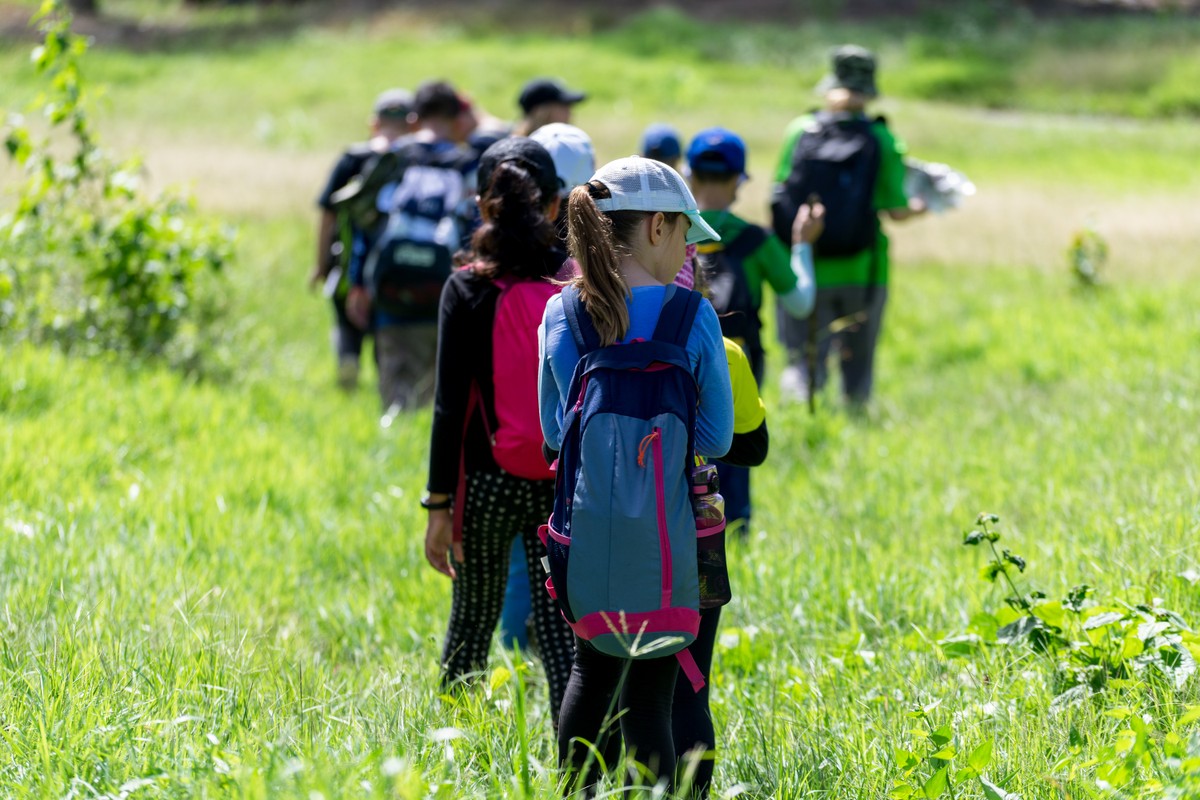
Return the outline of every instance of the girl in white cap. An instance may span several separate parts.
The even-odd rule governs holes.
[[[683,263],[687,244],[717,236],[702,218],[683,178],[668,166],[650,159],[631,157],[605,164],[587,183],[572,190],[568,200],[569,248],[581,271],[572,283],[603,347],[652,338],[668,287]],[[603,654],[582,639],[577,639],[575,661],[560,714],[559,761],[570,775],[566,790],[592,789],[599,778],[599,763],[616,764],[622,737],[630,753],[655,781],[672,782],[676,765],[671,718],[672,698],[679,664],[674,656],[630,659]],[[685,347],[699,393],[692,441],[699,456],[723,456],[729,448],[733,431],[733,408],[728,367],[718,318],[708,300],[702,300]],[[551,450],[562,447],[568,388],[581,356],[560,296],[549,301],[541,329],[540,408],[543,433]],[[620,737],[609,724],[620,713]]]

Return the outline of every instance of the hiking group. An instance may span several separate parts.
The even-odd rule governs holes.
[[[857,407],[868,401],[888,278],[888,244],[879,216],[899,221],[925,209],[905,194],[903,150],[883,119],[866,116],[866,103],[876,96],[874,57],[859,46],[836,49],[830,74],[819,87],[826,105],[789,125],[774,178],[771,231],[742,219],[730,210],[747,175],[745,142],[724,127],[699,131],[685,149],[674,130],[659,124],[644,131],[642,154],[597,165],[591,139],[570,120],[585,95],[549,78],[532,81],[519,94],[523,119],[510,129],[442,80],[382,94],[374,105],[370,140],[343,153],[322,193],[314,285],[324,285],[335,311],[334,342],[340,383],[356,386],[364,340],[371,337],[385,419],[432,400],[425,553],[431,565],[454,580],[441,666],[445,688],[464,686],[484,671],[497,624],[504,644],[536,653],[544,666],[565,794],[594,793],[605,773],[627,763],[626,784],[663,785],[703,798],[710,791],[717,741],[708,704],[708,683],[722,607],[732,596],[726,564],[725,534],[746,531],[752,514],[749,470],[767,459],[769,438],[759,387],[767,376],[761,313],[768,284],[776,297],[780,338],[788,357],[779,387],[787,398],[809,400],[826,382],[826,360],[836,351],[846,400]]]

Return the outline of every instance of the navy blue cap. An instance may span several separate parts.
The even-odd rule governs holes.
[[[644,132],[642,140],[642,156],[659,160],[671,160],[679,158],[682,154],[682,147],[680,139],[676,131],[668,125],[659,123],[650,125]]]
[[[746,157],[746,147],[741,137],[726,128],[715,127],[699,132],[690,144],[687,154],[687,163],[692,173],[745,175]]]

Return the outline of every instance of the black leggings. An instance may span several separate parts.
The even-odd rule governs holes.
[[[518,532],[523,538],[531,590],[532,618],[538,649],[549,685],[551,718],[556,724],[574,659],[573,634],[544,587],[546,573],[540,561],[547,554],[535,531],[546,522],[553,506],[553,481],[530,481],[504,473],[468,473],[464,515],[463,547],[464,563],[456,565],[458,576],[453,583],[451,612],[442,660],[444,686],[486,669],[487,658],[502,606],[507,580],[512,539]]]
[[[709,706],[709,692],[712,660],[721,611],[720,607],[701,611],[698,637],[689,649],[705,679],[705,687],[696,693],[688,680],[678,680],[675,686],[672,725],[675,751],[681,758],[690,751],[702,749],[703,755],[697,766],[692,783],[691,796],[698,798],[707,797],[713,775],[716,743],[715,733]],[[681,763],[681,771],[688,768]]]
[[[675,656],[641,660],[622,659],[599,653],[586,643],[577,640],[575,659],[562,708],[558,740],[560,765],[571,773],[568,790],[593,788],[601,776],[600,765],[588,744],[594,745],[608,770],[617,763],[622,737],[631,756],[653,775],[673,779],[675,768],[675,748],[672,733],[672,700],[678,666]],[[612,718],[619,716],[619,737]],[[614,698],[619,688],[620,694],[614,709]],[[646,779],[645,784],[653,785],[654,780]]]

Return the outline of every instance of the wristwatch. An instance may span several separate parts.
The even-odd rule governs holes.
[[[445,500],[435,501],[431,501],[428,494],[427,494],[420,499],[420,506],[428,511],[441,510],[446,510],[452,508],[453,502],[453,498],[448,496]]]

